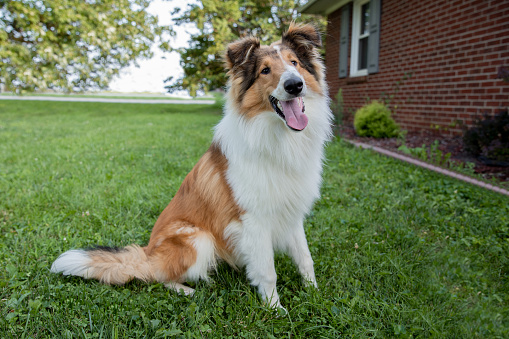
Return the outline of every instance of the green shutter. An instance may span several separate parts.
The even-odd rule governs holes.
[[[339,78],[346,78],[348,73],[348,49],[349,45],[350,25],[350,9],[351,7],[349,3],[343,7],[341,14],[340,40],[339,57]]]
[[[370,3],[369,29],[368,52],[368,73],[370,74],[378,72],[379,68],[378,62],[379,56],[380,32],[381,5],[381,0],[371,0]]]

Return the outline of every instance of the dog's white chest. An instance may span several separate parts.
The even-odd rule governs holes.
[[[228,168],[227,177],[237,203],[246,212],[267,216],[282,216],[302,218],[310,209],[314,200],[319,197],[320,173],[320,166],[303,166],[304,171],[285,168],[266,161],[253,161],[253,159],[244,159],[244,161]]]

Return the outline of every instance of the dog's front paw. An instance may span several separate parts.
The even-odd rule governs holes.
[[[269,308],[274,311],[277,312],[277,316],[282,316],[288,314],[288,313],[287,309],[280,304],[279,300],[276,302],[271,302],[268,300],[266,300],[264,304]]]
[[[269,308],[276,311],[278,314],[278,316],[288,314],[288,311],[282,306],[278,297],[277,298],[271,297],[273,298],[264,298],[264,305]]]
[[[303,283],[306,289],[307,288],[317,288],[315,289],[319,290],[318,285],[316,279],[305,279],[304,278]]]
[[[287,309],[283,307],[280,305],[276,308],[277,314],[278,312],[277,316],[284,316],[288,314],[288,313]]]

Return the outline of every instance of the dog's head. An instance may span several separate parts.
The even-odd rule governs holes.
[[[272,111],[283,120],[290,129],[297,131],[301,131],[307,126],[308,118],[305,113],[305,97],[311,92],[322,95],[324,91],[324,66],[317,50],[321,45],[320,35],[313,26],[292,24],[283,35],[281,40],[269,46],[262,46],[257,38],[252,37],[244,38],[229,45],[226,54],[226,62],[229,78],[229,89],[231,97],[235,102],[239,112],[247,117],[253,117],[263,112]]]

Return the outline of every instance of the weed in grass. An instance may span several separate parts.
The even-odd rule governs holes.
[[[333,101],[332,99],[330,105],[334,118],[333,123],[333,131],[334,135],[340,134],[339,133],[339,132],[344,123],[346,113],[345,110],[342,89],[340,88]]]
[[[307,236],[313,257],[320,290],[304,288],[290,258],[280,255],[276,257],[279,291],[289,314],[279,315],[263,307],[254,289],[248,283],[243,271],[234,271],[225,264],[219,266],[212,283],[197,282],[195,297],[186,297],[168,290],[161,284],[147,284],[135,281],[120,287],[112,287],[74,277],[64,277],[48,273],[51,262],[64,250],[95,245],[123,246],[131,243],[146,244],[153,224],[188,172],[209,145],[212,135],[211,128],[220,119],[218,109],[208,106],[163,105],[137,105],[0,101],[0,260],[4,269],[0,271],[0,337],[146,338],[328,337],[391,338],[395,337],[492,338],[509,337],[509,202],[507,198],[364,150],[357,149],[337,140],[328,145],[322,197],[306,221]]]
[[[428,161],[434,164],[445,167],[451,167],[453,164],[451,160],[451,153],[444,154],[439,148],[439,141],[435,140],[428,148],[424,143],[421,147],[410,148],[404,144],[399,147],[398,150],[408,155],[412,155],[424,161]]]
[[[443,153],[439,148],[439,141],[435,140],[429,147],[424,144],[420,147],[414,147],[412,148],[407,146],[404,143],[397,149],[407,155],[411,155],[419,159],[442,167],[449,168],[457,172],[472,176],[475,174],[474,170],[475,164],[471,162],[467,162],[463,163],[456,162],[451,159],[451,153]]]

